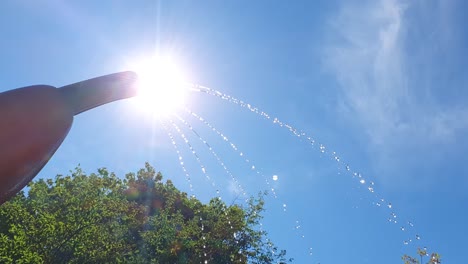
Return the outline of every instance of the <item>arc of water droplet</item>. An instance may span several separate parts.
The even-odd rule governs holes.
[[[220,92],[214,89],[207,87],[199,85],[195,85],[200,91],[208,94],[213,95],[227,101],[238,105],[247,109],[267,119],[273,119],[273,124],[283,127],[287,128],[294,135],[300,138],[302,137],[307,139],[307,141],[311,146],[315,146],[315,140],[304,132],[299,130],[275,117],[272,118],[270,115],[265,112],[260,110],[256,107],[254,107],[250,104],[243,102],[243,101],[229,95]],[[336,161],[339,165],[344,166],[340,158],[336,152],[333,151],[328,153],[330,154],[332,159]],[[326,154],[326,148],[323,144],[319,144],[319,149],[321,154]],[[359,181],[362,185],[366,183],[365,179],[359,173]],[[371,193],[375,193],[375,191],[372,182],[372,187],[368,188]],[[346,171],[350,172],[350,167],[346,163],[345,167]],[[204,122],[204,119],[200,119],[200,121]]]
[[[183,140],[187,145],[194,156],[202,171],[202,172],[215,190],[216,190],[218,197],[218,199],[222,200],[221,196],[220,195],[220,191],[217,187],[215,181],[210,177],[206,171],[206,166],[203,165],[200,158],[197,153],[188,139],[179,127],[175,124],[173,120],[170,120],[171,123]],[[231,227],[232,230],[233,228],[230,219],[224,207],[222,209],[225,215],[226,216]],[[191,125],[186,122],[185,120],[181,119],[180,120],[187,126],[188,126],[191,131],[194,131]],[[199,134],[195,132],[196,135],[200,138]],[[203,231],[204,227],[202,224],[202,229]],[[179,118],[181,117],[176,116]]]
[[[276,117],[272,117],[267,113],[263,111],[259,110],[259,108],[255,107],[250,104],[229,95],[220,92],[214,89],[204,86],[194,84],[192,88],[207,94],[212,95],[227,101],[238,105],[245,108],[256,114],[269,120],[273,120],[273,124],[283,127],[289,130],[296,137],[301,139],[305,138],[307,143],[308,143],[313,147],[317,144],[314,138],[303,131],[299,130],[291,125],[282,121]],[[330,154],[332,159],[342,166],[343,165],[339,156],[334,151],[327,153]],[[319,149],[322,154],[327,154],[326,147],[322,144],[319,144]],[[347,166],[347,171],[349,171],[349,165],[345,165]]]
[[[228,95],[216,90],[202,85],[192,84],[193,89],[222,99],[227,101],[238,105],[247,109],[256,114],[269,120],[273,120],[273,124],[283,127],[287,128],[292,134],[300,138],[306,138],[307,142],[311,144],[311,146],[315,146],[315,140],[304,132],[299,130],[275,117],[273,117],[267,113],[263,111],[259,110],[259,108],[255,107],[250,104],[236,98],[232,96]],[[331,154],[331,158],[337,162],[339,166],[343,166],[343,163],[337,154],[334,151],[329,154]],[[319,144],[319,149],[321,153],[326,154],[326,148],[323,144]],[[367,190],[372,193],[377,197],[378,197],[374,187],[372,187]],[[365,180],[359,173],[359,180],[361,184],[365,184]],[[349,165],[345,165],[346,171],[350,171]],[[412,225],[408,227],[413,227]]]
[[[181,154],[178,146],[174,138],[174,137],[163,121],[161,119],[160,122],[162,126],[168,135],[174,148],[176,153],[177,153],[179,161],[179,163],[188,181],[190,190],[192,194],[192,197],[194,197],[194,192],[193,185],[191,182],[191,178],[184,164],[182,155]],[[200,222],[202,223],[201,227],[201,231],[203,234],[204,229],[202,216],[200,216]],[[206,246],[204,243],[203,248],[205,251]],[[204,252],[204,253],[206,257],[206,252]]]
[[[171,118],[170,120],[169,120],[172,125],[186,144],[191,152],[195,158],[201,169],[203,174],[205,177],[211,184],[214,189],[216,189],[216,184],[214,180],[209,175],[206,170],[206,166],[202,163],[200,158],[199,156],[185,135],[181,130],[174,122]]]
[[[241,192],[245,199],[246,197],[247,199],[247,194],[245,190],[242,186],[237,179],[228,168],[224,161],[222,160],[216,152],[206,140],[204,140],[195,130],[195,133],[197,136],[203,143],[208,149],[213,156],[214,156],[218,163],[223,169],[231,178],[237,186]],[[187,126],[188,126],[191,131],[194,131],[193,127],[187,122],[179,116],[177,114],[177,118],[183,123]]]
[[[195,113],[187,109],[185,109],[187,113],[188,113],[207,126],[214,132],[230,145],[234,152],[239,154],[239,155],[244,157],[244,161],[247,163],[250,163],[250,160],[245,157],[243,153],[237,147],[234,143],[229,140],[227,136],[226,136],[203,118]],[[276,192],[273,187],[271,189],[270,183],[267,177],[253,166],[251,168],[258,174],[264,177],[267,185],[271,190],[275,198],[277,198],[277,196]],[[199,135],[192,127],[191,130],[195,132],[195,134]]]
[[[196,119],[203,123],[204,124],[230,145],[234,152],[238,153],[239,155],[243,157],[246,163],[250,163],[250,160],[243,153],[233,142],[229,140],[229,138],[217,129],[210,123],[204,118],[200,116],[192,111],[186,108],[185,107],[185,111]],[[256,172],[257,175],[262,175],[265,180],[268,187],[269,188],[271,187],[268,178],[266,176],[253,166],[252,165],[252,169]],[[189,126],[190,130],[192,130],[195,134],[201,138],[197,132],[183,119],[179,116],[178,115],[179,120]],[[282,203],[282,208],[285,213],[286,211],[288,206],[284,203]],[[274,188],[271,188],[273,195],[274,193],[274,198],[277,199],[278,198]],[[302,233],[300,234],[301,238],[305,238],[305,235]],[[261,230],[263,230],[263,226],[260,221],[260,226]],[[201,139],[204,143],[206,141],[202,139]]]
[[[236,153],[238,153],[238,155],[243,157],[243,158],[246,163],[250,163],[250,159],[248,159],[246,155],[240,150],[238,148],[234,143],[230,141],[228,137],[226,136],[212,125],[208,122],[204,118],[190,110],[186,108],[185,107],[185,111],[196,119],[201,122],[220,137],[226,142],[228,142],[231,147],[234,151]],[[253,166],[251,167],[256,173],[256,174],[260,175],[264,178],[267,185],[273,194],[275,198],[277,198],[277,194],[274,188],[271,187],[271,184],[267,177]],[[197,131],[195,133],[198,135]],[[192,131],[194,131],[193,128]]]
[[[183,158],[181,154],[178,146],[176,142],[174,137],[165,124],[161,119],[160,122],[163,128],[166,132],[170,139],[172,145],[175,151],[178,156],[179,164],[180,165],[187,180],[188,181],[190,190],[193,197],[194,193],[193,184],[192,184],[190,175],[186,168],[184,164]]]
[[[273,123],[286,128],[297,137],[305,137],[309,140],[311,144],[315,144],[315,140],[311,137],[307,137],[306,133],[297,129],[289,124],[282,121],[276,117],[272,117],[267,113],[263,111],[259,110],[259,108],[255,107],[250,104],[229,95],[220,92],[214,89],[204,86],[196,84],[192,84],[192,87],[197,90],[217,97],[230,102],[238,105],[242,107],[246,108],[252,112],[257,114],[269,120],[273,119]]]
[[[203,137],[201,137],[199,133],[186,121],[181,117],[177,115],[176,116],[179,121],[180,121],[192,131],[197,137],[208,149],[215,158],[216,159],[218,163],[231,178],[237,185],[239,189],[242,193],[244,197],[246,202],[247,202],[248,198],[247,199],[247,194],[242,186],[237,179],[227,167],[226,165],[221,159],[218,155]],[[228,223],[231,229],[235,229],[234,228],[227,212],[225,206],[224,207],[223,205],[222,210],[223,211],[225,216],[227,217]],[[183,139],[187,142],[189,141],[185,139]]]
[[[199,117],[198,120],[204,120],[201,122],[204,122],[213,130],[217,132],[217,133],[224,141],[229,142],[230,146],[235,150],[233,151],[238,151],[237,147],[233,143],[229,141],[230,140],[219,131],[206,121],[203,118]],[[189,128],[199,139],[201,141],[204,143],[207,143],[193,127],[185,120],[182,117],[178,116],[176,117]],[[259,221],[260,231],[263,232],[263,224],[261,220]],[[191,111],[186,109],[189,113],[193,113],[195,116],[196,114]],[[270,244],[266,244],[270,247],[271,247],[271,242]],[[231,224],[230,221],[229,220],[229,224]],[[231,229],[232,229],[232,225],[231,225]]]

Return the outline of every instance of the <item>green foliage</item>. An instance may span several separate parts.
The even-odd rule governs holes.
[[[292,261],[285,258],[286,251],[279,250],[266,238],[267,232],[257,229],[264,206],[263,195],[251,199],[247,206],[232,205],[228,206],[218,198],[212,199],[207,205],[180,191],[168,179],[164,184],[162,175],[147,163],[144,169],[139,170],[136,174],[130,173],[123,180],[104,169],[99,169],[97,173],[86,175],[78,168],[68,176],[57,175],[54,179],[40,180],[30,183],[28,195],[22,192],[0,207],[0,263],[284,263]]]
[[[426,248],[420,249],[422,248],[418,248],[417,253],[419,257],[419,261],[418,259],[405,254],[405,255],[402,256],[402,260],[403,260],[405,264],[422,264],[424,260],[425,257],[429,257],[428,262],[427,260],[426,264],[440,264],[441,262],[441,256],[437,253],[433,253],[429,254]]]

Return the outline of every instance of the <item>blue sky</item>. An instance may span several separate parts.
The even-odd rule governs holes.
[[[187,126],[177,118],[172,118],[197,152],[211,180],[209,180],[175,128],[166,119],[165,124],[176,140],[192,183],[192,189],[178,162],[178,157],[164,128],[131,100],[121,101],[92,110],[75,117],[73,128],[55,155],[37,177],[52,177],[58,173],[66,173],[79,164],[88,173],[105,166],[120,175],[141,168],[147,160],[181,189],[204,200],[219,194],[226,202],[243,201],[241,188],[251,195],[263,190],[274,188],[278,198],[269,195],[263,225],[274,242],[301,263],[398,263],[401,255],[424,246],[441,253],[445,263],[461,263],[468,233],[466,208],[468,181],[466,159],[468,122],[467,57],[468,35],[464,12],[468,7],[464,1],[284,1],[101,1],[7,1],[0,2],[0,53],[1,91],[34,84],[50,84],[58,87],[89,78],[128,69],[128,60],[157,52],[177,57],[189,80],[244,100],[310,136],[316,141],[314,145],[248,110],[210,95],[199,93],[191,94],[186,106],[228,137],[228,144],[196,118],[183,111],[178,113],[207,141],[231,173],[226,173],[216,158]],[[362,185],[354,174],[359,172],[366,181]],[[325,146],[325,153],[321,153],[319,145]],[[234,152],[229,142],[240,150]],[[393,218],[397,223],[390,223],[387,218]]]

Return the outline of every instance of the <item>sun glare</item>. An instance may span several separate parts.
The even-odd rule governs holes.
[[[182,73],[175,63],[171,59],[158,57],[150,60],[140,62],[131,68],[138,74],[138,81],[137,86],[138,91],[137,102],[138,106],[157,115],[162,116],[174,113],[178,108],[184,105],[186,99],[188,88]]]

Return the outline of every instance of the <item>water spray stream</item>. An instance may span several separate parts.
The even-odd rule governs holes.
[[[189,109],[185,108],[185,111],[196,119],[201,122],[205,125],[212,131],[216,133],[221,139],[229,144],[235,153],[242,157],[247,164],[250,164],[250,159],[249,159],[245,156],[244,152],[240,151],[235,144],[231,142],[227,136],[226,136],[203,118]],[[269,190],[270,190],[275,198],[277,198],[277,194],[275,189],[271,187],[271,184],[267,177],[262,173],[261,174],[259,170],[257,170],[255,166],[251,166],[252,170],[253,170],[257,173],[256,174],[260,175],[264,178]],[[179,117],[183,123],[184,122],[186,121],[184,120]],[[192,129],[191,127],[192,131],[194,131],[193,127]],[[198,135],[197,131],[195,133]]]
[[[190,190],[191,194],[192,197],[195,198],[193,186],[190,175],[187,170],[184,164],[183,158],[180,152],[177,144],[172,134],[164,123],[160,120],[160,122],[162,126],[166,132],[171,141],[172,146],[173,146],[175,151],[178,156],[179,164],[181,167],[189,185]]]
[[[212,125],[204,118],[190,110],[185,107],[185,111],[190,115],[208,127],[212,131],[217,134],[220,138],[228,144],[236,154],[243,157],[244,161],[248,164],[250,164],[250,159],[248,159],[246,155],[231,141],[230,141],[228,137],[221,132]],[[270,182],[266,176],[258,170],[255,166],[251,166],[252,170],[259,176],[261,176],[264,178],[268,188],[271,189],[275,199],[278,200],[277,194],[274,188],[272,188]],[[177,116],[180,121],[188,126],[190,130],[192,130],[200,139],[200,140],[204,141],[196,130],[182,118],[179,116]],[[296,223],[293,229],[297,232],[297,231],[301,230],[301,226],[298,224],[300,220],[296,220]],[[285,202],[280,202],[283,212],[287,212],[287,206]],[[298,235],[303,239],[305,238],[305,234],[301,231]],[[263,229],[263,225],[261,222],[259,227]],[[268,246],[271,247],[271,243],[267,243]]]
[[[301,140],[305,139],[307,143],[314,147],[318,144],[320,153],[327,155],[338,164],[338,168],[339,170],[343,169],[354,178],[358,179],[360,185],[366,184],[367,180],[359,173],[355,172],[351,173],[350,166],[342,161],[338,154],[334,151],[327,151],[325,145],[316,143],[315,139],[303,131],[297,129],[291,125],[282,121],[275,117],[273,117],[267,113],[252,105],[236,98],[211,88],[194,84],[193,86],[193,90],[208,94],[237,105],[250,111],[268,120],[272,120],[272,123],[280,127],[284,127],[293,135]],[[372,203],[379,207],[386,207],[381,206],[385,200],[382,198],[378,198],[378,196],[374,186],[374,182],[370,181],[366,190],[375,196],[374,197],[377,201]],[[396,210],[392,204],[388,201],[386,208],[389,210],[390,216],[388,220],[393,224],[398,225]],[[411,221],[407,221],[399,226],[399,230],[405,232],[408,230],[414,230],[414,225]],[[410,238],[402,242],[405,246],[409,244],[414,240]],[[416,233],[413,237],[417,240],[421,240],[421,237]]]
[[[180,165],[184,173],[189,184],[190,189],[192,194],[191,198],[195,198],[193,187],[193,185],[191,182],[190,174],[188,172],[184,164],[183,158],[179,150],[179,148],[174,138],[174,137],[163,121],[161,119],[160,122],[162,126],[167,133],[178,156],[179,162]],[[204,231],[203,218],[200,214],[199,220],[200,222],[200,229],[202,234]],[[205,243],[205,236],[202,235],[202,236],[203,242],[204,243]],[[206,245],[204,244],[203,245],[203,249],[205,250],[206,249]],[[208,253],[204,252],[204,256],[206,257]],[[205,263],[207,263],[207,261],[205,258]]]
[[[197,136],[198,139],[205,144],[207,144],[207,141],[201,137],[199,133],[185,120],[181,117],[177,115],[177,118]],[[233,229],[233,227],[230,220],[228,220],[228,224],[229,224],[231,229]],[[260,221],[260,228],[263,228],[263,225]],[[224,210],[223,210],[226,216],[228,216],[226,211]],[[234,146],[231,142],[231,146],[232,146],[236,147]],[[219,195],[219,190],[217,190],[217,191]],[[245,201],[247,202],[247,197]],[[263,231],[263,229],[260,230]],[[234,236],[235,238],[235,233]],[[252,210],[252,207],[251,208]]]
[[[213,188],[217,190],[217,194],[219,195],[219,191],[217,188],[215,181],[211,178],[207,172],[206,167],[201,161],[199,156],[185,135],[181,130],[174,122],[173,120],[169,120],[171,124],[188,147],[191,153],[192,153],[200,167],[202,172],[206,178],[211,184]]]
[[[212,178],[208,175],[206,168],[201,161],[200,157],[199,156],[188,139],[179,127],[173,120],[170,120],[170,122],[179,135],[186,144],[191,152],[194,156],[202,171],[202,172],[210,183],[213,188],[214,189],[215,189],[218,196],[217,198],[221,201],[223,200],[221,196],[220,191],[217,187],[216,184]],[[221,209],[226,218],[231,230],[233,230],[232,236],[236,239],[236,243],[238,243],[236,235],[236,231],[234,231],[234,228],[230,217],[226,210],[226,206],[224,204]],[[201,141],[204,141],[199,135],[198,133],[194,131],[190,124],[188,124],[185,120],[181,119],[185,125],[189,127],[190,130],[196,134]],[[201,230],[204,231],[204,226],[202,222]],[[205,254],[204,252],[205,256],[206,258],[206,252]]]
[[[213,156],[226,173],[228,174],[239,189],[245,199],[247,199],[247,194],[245,190],[242,186],[237,179],[228,168],[226,164],[225,163],[214,150],[210,144],[205,140],[196,132],[195,133],[198,137],[208,149]],[[191,131],[194,131],[192,127],[188,124],[190,130],[191,127]]]
[[[232,180],[236,183],[238,187],[243,194],[245,199],[247,199],[247,194],[242,186],[239,182],[237,178],[228,170],[225,164],[219,157],[217,154],[207,142],[206,140],[201,137],[199,133],[195,131],[191,125],[189,123],[179,116],[177,116],[178,119],[192,131],[205,146],[207,146],[210,151],[215,158],[219,159],[218,161],[221,166],[225,171],[226,173],[230,175]],[[227,137],[224,137],[224,140],[228,141]]]

